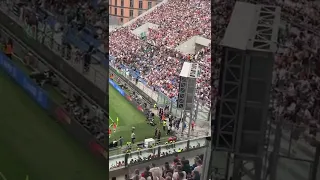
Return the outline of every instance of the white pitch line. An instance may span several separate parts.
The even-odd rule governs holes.
[[[4,177],[3,173],[0,172],[0,176],[3,180],[7,180],[5,176]]]

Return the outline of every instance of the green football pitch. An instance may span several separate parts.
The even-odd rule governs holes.
[[[135,127],[136,141],[142,141],[146,138],[150,138],[154,136],[154,128],[146,123],[146,119],[143,113],[140,111],[118,92],[113,87],[109,85],[109,114],[110,118],[109,123],[112,130],[113,128],[112,123],[117,122],[116,118],[119,118],[118,127],[117,125],[116,132],[112,131],[111,137],[109,141],[116,140],[120,138],[121,135],[124,139],[124,142],[131,141],[131,135],[132,127]],[[160,128],[159,119],[156,117],[155,121]]]
[[[84,148],[79,144],[51,118],[19,87],[7,75],[0,71],[0,162],[0,180],[25,180],[27,174],[30,180],[70,180],[74,179],[81,180],[86,180],[90,179],[99,180],[106,180],[108,177],[108,167],[104,167]],[[48,94],[58,100],[62,100],[57,93],[49,90]]]

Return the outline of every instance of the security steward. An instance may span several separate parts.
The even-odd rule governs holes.
[[[166,128],[167,124],[165,120],[163,122],[163,131],[166,131]]]
[[[10,38],[4,48],[4,52],[8,58],[9,57],[11,59],[12,59],[13,49],[13,44],[11,39]]]

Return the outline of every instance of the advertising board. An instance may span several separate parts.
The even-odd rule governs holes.
[[[123,96],[125,97],[126,95],[124,91],[124,90],[121,89],[113,80],[109,79],[109,82],[112,86],[113,87]]]
[[[123,96],[132,104],[135,106],[136,106],[137,109],[142,112],[144,111],[141,105],[138,104],[134,101],[133,100],[130,95],[127,95],[123,89],[116,84],[113,80],[109,79],[109,82],[112,87],[113,87]]]
[[[46,92],[32,81],[28,76],[17,67],[14,64],[8,57],[1,52],[0,55],[0,66],[18,85],[22,87],[25,92],[39,104],[42,108],[47,109],[48,109],[48,98]]]
[[[45,91],[40,87],[32,80],[18,67],[5,55],[0,51],[0,69],[6,73],[14,81],[35,101],[36,101],[38,105],[44,109],[57,120],[60,125],[73,137],[87,148],[96,155],[103,164],[108,164],[108,154],[105,148],[87,131],[83,127],[79,122],[70,117],[70,115],[58,104],[51,100]]]

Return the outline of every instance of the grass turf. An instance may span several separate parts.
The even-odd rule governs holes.
[[[92,155],[73,139],[51,118],[17,85],[6,75],[0,70],[0,118],[0,172],[3,173],[7,180],[24,180],[27,174],[30,180],[68,180],[72,179],[85,180],[91,179],[100,180],[108,179],[108,167],[104,167],[94,159]],[[64,100],[53,90],[49,90],[49,96],[54,96],[59,101]],[[20,64],[17,61],[15,63]]]
[[[136,141],[142,141],[146,138],[154,137],[154,128],[146,123],[146,119],[144,115],[141,111],[137,110],[136,107],[126,100],[126,98],[124,97],[111,86],[109,84],[109,115],[112,120],[109,120],[110,126],[114,121],[115,123],[118,116],[119,120],[119,123],[117,127],[116,132],[112,132],[111,139],[109,140],[119,139],[120,135],[124,138],[124,142],[131,141],[131,133],[132,127],[135,127]],[[160,128],[159,118],[156,118],[155,121]]]

